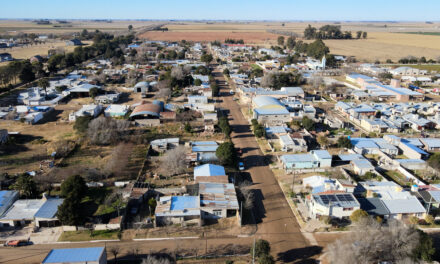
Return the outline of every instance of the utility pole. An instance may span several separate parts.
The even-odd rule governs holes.
[[[254,238],[253,243],[252,258],[252,264],[256,263],[255,262],[255,235]]]

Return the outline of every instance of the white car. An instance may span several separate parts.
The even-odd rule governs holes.
[[[232,95],[234,94],[234,91],[232,89],[228,92]]]

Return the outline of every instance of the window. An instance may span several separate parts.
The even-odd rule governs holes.
[[[352,211],[354,209],[352,208],[343,208],[343,211]]]
[[[222,214],[222,210],[213,210],[213,214],[217,216],[221,216]]]

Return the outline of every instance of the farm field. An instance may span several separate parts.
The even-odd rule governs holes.
[[[5,52],[10,53],[14,59],[28,59],[36,55],[47,56],[48,50],[53,49],[62,49],[66,52],[72,52],[76,46],[66,46],[65,41],[57,41],[55,42],[48,42],[36,45],[31,45],[23,47],[16,47],[4,49],[0,49],[0,53]],[[84,41],[83,44],[90,44],[92,41]],[[0,66],[6,65],[8,62],[0,64]]]
[[[52,24],[46,25],[38,25],[30,20],[0,20],[0,35],[6,33],[14,35],[20,33],[53,34],[60,34],[78,32],[84,29],[91,31],[97,30],[109,32],[122,31],[127,30],[128,25],[133,25],[134,29],[143,27],[158,23],[151,21],[142,21],[120,20],[112,21],[111,23],[104,21],[80,20],[70,20],[68,24],[61,24],[51,19]]]
[[[340,55],[355,56],[358,60],[363,61],[373,62],[377,60],[382,61],[388,59],[397,60],[408,55],[420,57],[424,56],[428,59],[435,59],[440,56],[440,36],[438,36],[438,23],[433,24],[415,23],[389,23],[385,25],[384,23],[340,23],[342,31],[348,30],[354,33],[359,30],[368,32],[368,39],[355,40],[325,40],[325,43],[330,47],[331,53]],[[140,34],[139,37],[144,39],[155,40],[178,41],[182,39],[196,41],[206,41],[223,40],[227,38],[242,39],[248,44],[253,44],[269,46],[276,44],[277,34],[271,33],[275,31],[290,32],[300,37],[308,24],[318,28],[321,26],[333,22],[322,22],[318,23],[308,22],[293,22],[289,23],[273,22],[224,23],[188,22],[183,23],[175,23],[164,25],[169,30],[164,32],[155,31],[151,31]],[[412,34],[411,32],[419,31],[425,34]]]

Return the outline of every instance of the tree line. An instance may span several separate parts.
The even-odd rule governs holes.
[[[227,38],[226,40],[225,38],[225,43],[230,44],[244,44],[244,40],[242,39],[233,39]]]
[[[73,52],[62,54],[56,54],[49,57],[46,64],[46,70],[41,62],[35,62],[31,64],[30,60],[16,61],[10,62],[8,65],[0,67],[0,86],[4,86],[2,90],[9,90],[13,88],[13,85],[20,83],[28,83],[33,81],[37,78],[39,78],[54,74],[58,71],[65,68],[73,67],[83,62],[98,56],[102,56],[107,59],[113,59],[117,63],[124,63],[124,54],[120,46],[122,44],[126,45],[131,43],[134,38],[134,35],[121,36],[115,37],[107,33],[99,32],[95,32],[93,38],[93,43],[91,46],[81,47],[76,47]]]
[[[341,26],[329,25],[325,25],[321,27],[318,29],[309,25],[308,26],[304,31],[304,38],[309,39],[353,39],[353,35],[352,35],[351,31],[341,31]],[[356,31],[356,38],[358,39],[363,38],[367,38],[367,32],[360,31]]]

